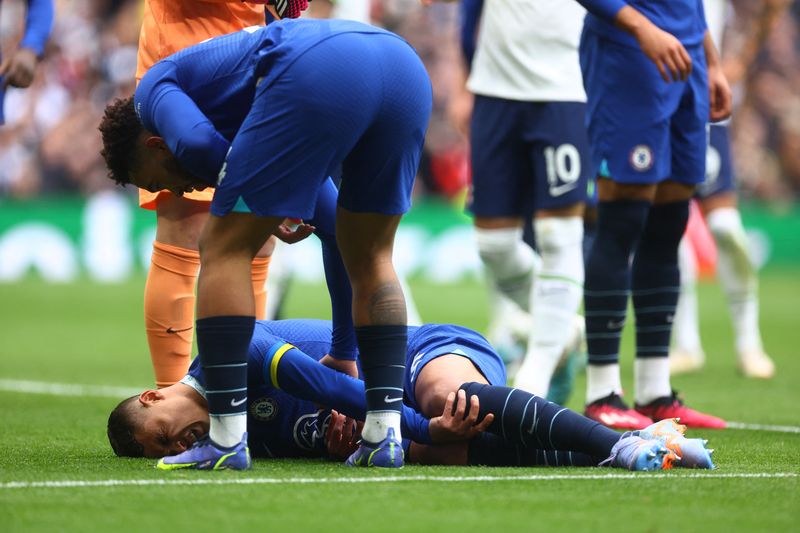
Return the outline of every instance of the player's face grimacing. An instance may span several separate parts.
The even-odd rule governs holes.
[[[194,190],[202,190],[206,188],[207,184],[188,173],[180,165],[161,137],[155,136],[147,132],[143,132],[142,139],[142,144],[137,154],[137,163],[135,169],[130,172],[131,183],[138,187],[154,193],[163,190],[167,190],[179,197]]]
[[[142,445],[145,458],[159,458],[183,452],[208,433],[209,427],[209,419],[207,409],[201,398],[194,400],[185,396],[171,393],[170,389],[144,391],[138,398],[140,411],[138,428],[134,437]]]

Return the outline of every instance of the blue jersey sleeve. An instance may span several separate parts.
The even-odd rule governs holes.
[[[308,223],[316,227],[315,233],[321,242],[325,277],[331,301],[332,315],[332,323],[331,356],[337,359],[350,360],[356,360],[358,352],[352,316],[352,292],[348,277],[336,241],[335,225],[338,190],[329,177],[321,187],[318,196],[314,216]]]
[[[52,28],[54,16],[54,8],[52,0],[28,0],[28,6],[25,23],[25,29],[23,37],[20,43],[20,47],[28,48],[34,50],[38,56],[44,52],[44,48]]]
[[[299,398],[330,407],[354,419],[364,420],[366,408],[364,382],[326,367],[288,343],[278,343],[270,350],[265,361],[264,370],[273,386]],[[421,414],[407,406],[403,405],[401,430],[404,436],[418,442],[426,444],[431,442],[429,430],[429,420]]]
[[[145,74],[136,90],[134,98],[136,112],[145,129],[161,137],[186,171],[210,185],[216,185],[217,177],[226,157],[230,144],[216,129],[210,121],[181,87],[176,65],[168,60],[157,63]]]
[[[483,5],[483,0],[462,0],[460,7],[460,41],[462,56],[468,71],[470,67],[477,47],[477,31]]]
[[[629,4],[623,0],[577,0],[586,10],[612,24],[613,24],[617,13],[624,7]]]

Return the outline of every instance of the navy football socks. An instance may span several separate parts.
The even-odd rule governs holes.
[[[609,456],[613,445],[620,439],[620,434],[596,422],[565,408],[522,390],[507,387],[473,383],[464,383],[460,388],[466,392],[468,406],[472,395],[478,396],[480,406],[479,421],[488,413],[492,413],[496,416],[487,431],[499,436],[512,445],[520,445],[524,448],[540,450],[554,450],[578,452],[596,458],[605,458]],[[566,464],[566,458],[561,456],[552,456],[560,462]],[[542,460],[549,457],[545,455]]]
[[[637,246],[646,221],[651,203],[644,201],[599,202],[595,239],[586,266],[586,273],[584,289],[584,303],[589,364],[603,365],[618,363],[620,338],[625,321],[630,287],[630,259]]]
[[[545,450],[527,447],[519,443],[509,442],[497,435],[491,433],[483,432],[473,439],[469,445],[467,465],[496,466],[598,466],[606,457],[593,457],[584,453],[558,450]]]
[[[407,344],[407,325],[381,325],[379,326],[361,326],[355,328],[356,336],[359,349],[359,357],[366,388],[366,403],[367,411],[384,412],[390,411],[400,413],[402,406],[405,360]]]
[[[217,316],[196,320],[196,329],[200,361],[206,383],[206,392],[210,416],[228,416],[247,413],[247,359],[250,342],[254,331],[255,318],[251,316]]]
[[[672,320],[678,300],[680,288],[680,275],[678,263],[678,247],[685,230],[689,214],[689,201],[652,205],[632,267],[632,285],[633,303],[636,319],[636,335],[637,357],[667,357],[671,340]]]

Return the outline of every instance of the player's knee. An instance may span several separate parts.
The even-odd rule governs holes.
[[[499,228],[495,229],[475,228],[475,237],[478,251],[482,259],[486,262],[492,262],[510,254],[514,251],[518,243],[522,241],[522,228],[512,227],[514,228]]]
[[[650,210],[642,239],[642,246],[654,245],[674,248],[676,252],[685,231],[689,215],[689,201],[680,201],[653,205]]]
[[[610,239],[627,247],[639,239],[646,225],[648,214],[652,206],[650,202],[641,200],[633,201],[618,201],[600,202],[597,208],[598,216],[596,226],[598,239]]]
[[[523,229],[517,227],[493,229],[475,228],[475,237],[479,255],[484,263],[492,272],[498,278],[514,277],[532,270],[535,259],[534,253],[523,241]]]
[[[719,248],[724,249],[746,248],[746,236],[738,210],[734,208],[719,208],[708,214],[707,219],[708,226]]]
[[[542,262],[541,273],[566,277],[575,282],[582,283],[584,275],[582,251],[583,239],[583,220],[579,217],[548,217],[535,220],[535,229]]]
[[[448,383],[434,383],[427,385],[423,391],[416,391],[419,396],[418,401],[424,415],[428,417],[440,416],[443,412],[447,397],[450,393],[457,391]]]

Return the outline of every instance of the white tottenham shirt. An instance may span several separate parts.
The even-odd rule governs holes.
[[[586,98],[583,88],[578,56],[578,46],[586,11],[574,0],[484,0],[479,29],[477,48],[467,86],[475,94],[520,101],[572,101],[585,102]]]

